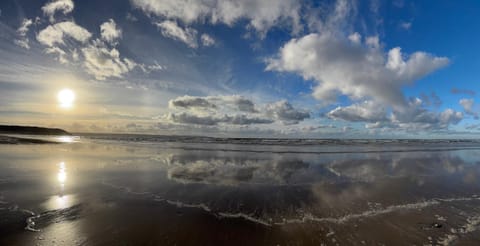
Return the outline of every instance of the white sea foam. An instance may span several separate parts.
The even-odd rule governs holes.
[[[419,210],[444,203],[460,202],[465,201],[480,201],[480,196],[476,195],[469,197],[445,198],[438,198],[412,203],[395,205],[391,205],[384,208],[378,207],[359,213],[349,214],[338,217],[318,217],[310,213],[305,213],[301,218],[286,219],[276,222],[268,221],[243,213],[234,213],[218,211],[215,211],[205,204],[201,203],[196,204],[190,203],[185,203],[180,201],[167,199],[150,192],[135,192],[130,188],[116,185],[106,182],[101,182],[104,184],[113,188],[119,189],[131,194],[138,195],[147,195],[151,197],[156,201],[163,202],[179,207],[188,208],[197,208],[213,214],[214,216],[222,218],[241,218],[259,224],[266,226],[278,225],[279,226],[290,224],[294,224],[310,222],[326,223],[343,224],[352,220],[372,217],[404,210]],[[480,224],[480,218],[478,222]]]
[[[18,205],[14,204],[7,207],[0,208],[0,210],[7,210],[12,212],[16,212],[19,211],[30,215],[26,220],[26,227],[23,229],[30,231],[36,232],[40,230],[34,229],[35,224],[34,219],[38,218],[39,216],[40,215],[36,215],[33,211],[26,209],[21,209]],[[0,204],[8,205],[12,203],[10,203],[4,200],[2,200],[1,202],[0,200]],[[0,197],[1,199],[5,199],[2,197]]]
[[[361,213],[353,214],[349,214],[339,217],[317,217],[311,214],[305,214],[303,218],[297,219],[287,219],[282,222],[274,223],[277,225],[281,225],[299,223],[304,223],[309,221],[316,222],[326,222],[338,224],[342,224],[347,222],[351,220],[370,217],[376,216],[389,213],[395,212],[401,210],[405,210],[422,209],[430,206],[439,204],[439,202],[435,200],[426,201],[415,203],[406,204],[398,205],[392,205],[382,209],[374,209],[365,211]]]
[[[456,229],[452,228],[451,233],[452,234],[447,234],[438,241],[439,244],[444,245],[450,245],[460,239],[461,235],[471,233],[479,229],[480,225],[480,216],[476,215],[478,216],[473,216],[469,217],[466,219],[466,223]]]
[[[71,218],[76,218],[76,214],[79,210],[80,207],[81,209],[81,204],[79,204],[67,208],[51,210],[47,211],[37,214],[32,211],[28,210],[20,210],[23,212],[31,214],[31,216],[27,218],[26,223],[26,227],[23,229],[34,232],[38,232],[42,230],[35,228],[36,224],[35,221],[42,220],[52,221],[56,223]]]
[[[262,220],[246,214],[240,213],[233,213],[219,212],[218,215],[222,218],[240,218],[259,224],[261,224],[265,226],[271,226],[271,224]]]
[[[202,203],[196,204],[186,203],[180,202],[182,201],[177,201],[165,199],[162,200],[168,203],[168,204],[173,205],[180,208],[198,208],[203,210],[207,212],[212,212],[212,210],[206,205]],[[159,200],[157,199],[157,201],[161,201]]]
[[[35,229],[35,224],[34,220],[40,218],[40,215],[31,214],[33,215],[29,217],[28,217],[26,221],[27,226],[26,224],[25,230],[31,231],[33,232],[37,232],[41,231],[39,229]]]

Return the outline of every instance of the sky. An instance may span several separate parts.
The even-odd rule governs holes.
[[[309,0],[87,0],[1,0],[0,5],[0,124],[38,125],[48,127],[58,127],[74,132],[166,134],[242,137],[355,138],[475,138],[480,137],[479,106],[477,101],[480,42],[479,21],[480,2],[476,1],[338,0],[317,1]]]

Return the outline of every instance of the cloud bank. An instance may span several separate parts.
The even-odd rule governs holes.
[[[284,100],[263,105],[256,105],[253,101],[238,95],[228,95],[226,96],[211,96],[203,97],[183,96],[169,101],[169,108],[173,111],[165,117],[168,121],[176,123],[200,125],[216,125],[221,124],[234,125],[271,124],[277,122],[284,124],[296,124],[310,117],[309,111],[294,108],[291,104]]]

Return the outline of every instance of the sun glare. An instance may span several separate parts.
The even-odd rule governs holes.
[[[64,161],[59,164],[59,169],[57,174],[57,178],[58,182],[62,185],[66,182],[67,176],[65,165]]]
[[[62,89],[62,90],[58,92],[57,97],[58,102],[60,107],[65,108],[70,108],[72,107],[75,100],[75,95],[73,91],[69,89]]]

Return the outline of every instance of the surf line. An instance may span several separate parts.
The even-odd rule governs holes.
[[[442,204],[443,203],[449,203],[467,201],[480,201],[480,195],[473,195],[470,197],[444,198],[435,198],[428,200],[412,203],[393,205],[384,208],[378,209],[367,210],[363,212],[355,214],[349,214],[339,217],[317,217],[308,213],[302,217],[297,219],[283,219],[283,221],[275,222],[269,222],[244,213],[238,213],[218,212],[214,211],[206,205],[202,203],[198,204],[190,204],[163,198],[150,192],[137,192],[133,191],[128,187],[123,187],[102,181],[103,184],[112,188],[118,189],[130,194],[137,195],[146,195],[153,198],[153,200],[160,202],[164,202],[171,205],[182,208],[198,208],[214,215],[219,218],[229,218],[242,219],[266,226],[279,226],[291,224],[297,224],[309,222],[343,224],[349,221],[362,218],[367,218],[390,213],[402,210],[412,210],[416,209],[419,210],[428,207]]]

